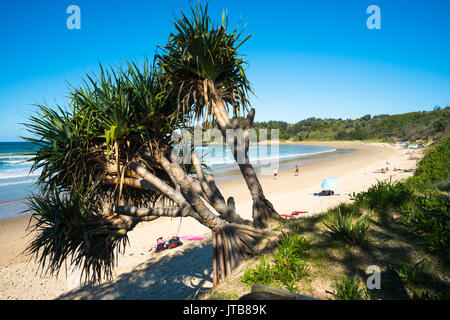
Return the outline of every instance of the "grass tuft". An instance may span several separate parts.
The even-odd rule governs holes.
[[[413,192],[405,183],[399,182],[394,182],[390,179],[385,181],[379,181],[365,192],[355,193],[352,194],[351,199],[357,207],[364,207],[380,211],[392,208],[396,208],[401,206],[411,199]]]
[[[270,261],[265,255],[260,258],[259,263],[253,268],[247,269],[240,280],[250,285],[257,283],[267,285],[274,285],[283,286],[291,291],[298,291],[296,283],[309,274],[309,270],[305,260],[307,252],[310,248],[310,242],[311,241],[293,232],[283,233],[283,237],[276,251]]]
[[[350,279],[346,276],[342,276],[341,280],[331,287],[336,291],[333,295],[335,300],[372,300],[369,292],[363,285],[362,287],[360,283],[356,276],[352,279]]]
[[[330,217],[328,222],[322,222],[327,228],[327,230],[331,237],[335,239],[340,240],[350,245],[360,245],[367,244],[368,240],[368,232],[370,227],[370,223],[369,219],[365,216],[355,217],[354,213],[343,214],[339,208],[338,213],[331,213]]]

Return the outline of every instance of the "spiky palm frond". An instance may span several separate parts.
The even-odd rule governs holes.
[[[30,122],[25,124],[28,130],[35,136],[23,138],[36,146],[36,152],[33,154],[31,171],[42,169],[40,176],[38,178],[37,182],[44,192],[53,191],[57,188],[62,191],[70,190],[71,186],[75,184],[85,184],[86,180],[97,180],[88,171],[95,172],[98,167],[104,167],[104,162],[102,155],[101,148],[95,149],[88,147],[88,138],[84,131],[80,130],[79,126],[73,118],[72,114],[58,107],[58,112],[49,107],[40,105],[38,109],[37,115],[30,117]]]
[[[56,111],[46,106],[38,106],[38,115],[30,117],[30,122],[25,124],[28,130],[34,137],[24,137],[28,141],[34,143],[38,149],[32,159],[33,165],[32,170],[43,169],[37,181],[44,192],[69,191],[75,186],[80,186],[100,200],[99,193],[105,195],[109,192],[113,192],[115,188],[101,182],[107,177],[118,173],[114,171],[117,166],[124,167],[132,160],[147,164],[149,168],[153,168],[156,174],[164,175],[163,169],[157,167],[152,158],[162,147],[170,145],[173,131],[182,127],[175,104],[168,100],[169,94],[161,85],[156,70],[144,63],[142,69],[134,63],[127,63],[127,69],[117,68],[109,71],[102,69],[99,77],[88,76],[83,87],[70,89],[70,112],[60,108]],[[153,199],[150,190],[136,191],[130,189],[134,205],[146,199]],[[127,197],[126,191],[122,196]]]
[[[79,194],[75,193],[63,195],[58,193],[47,193],[43,197],[33,196],[28,201],[29,208],[35,213],[31,216],[29,231],[36,235],[25,251],[31,255],[39,262],[42,271],[57,275],[62,268],[63,264],[68,262],[80,268],[85,280],[95,282],[112,276],[112,269],[117,261],[117,253],[123,251],[128,241],[126,234],[116,227],[107,223],[104,219],[85,210],[88,206],[83,204]]]
[[[47,106],[38,106],[38,112],[25,126],[32,136],[25,139],[38,147],[32,159],[33,165],[32,170],[42,169],[37,182],[43,195],[30,199],[29,206],[37,223],[34,229],[38,235],[27,251],[35,255],[42,251],[40,263],[43,268],[48,259],[51,273],[60,268],[63,261],[70,257],[74,263],[83,267],[87,276],[97,281],[103,269],[109,275],[113,264],[113,254],[115,246],[126,246],[126,236],[117,233],[116,227],[108,220],[113,214],[113,209],[117,204],[151,207],[168,200],[160,193],[149,188],[136,188],[124,182],[130,172],[128,165],[132,161],[139,162],[168,185],[174,184],[158,161],[159,154],[171,148],[172,133],[183,126],[176,105],[170,101],[170,91],[162,86],[157,70],[145,63],[141,66],[128,62],[125,68],[101,69],[99,77],[87,76],[82,87],[69,89],[70,104],[66,111],[59,107],[55,110]]]
[[[191,16],[189,19],[183,12],[180,18],[175,18],[174,26],[177,32],[171,33],[167,44],[157,56],[158,63],[163,71],[162,76],[175,87],[178,92],[178,105],[183,115],[194,114],[196,119],[203,118],[208,121],[213,119],[211,101],[217,94],[228,105],[232,106],[234,115],[240,115],[241,111],[245,112],[248,104],[248,93],[251,92],[251,87],[245,73],[246,62],[238,52],[239,47],[245,43],[250,36],[241,40],[243,29],[239,32],[239,26],[233,31],[229,31],[227,14],[224,12],[222,16],[222,25],[214,24],[208,14],[208,4],[204,7],[199,5],[191,8]],[[214,91],[208,87],[208,80],[214,84]]]

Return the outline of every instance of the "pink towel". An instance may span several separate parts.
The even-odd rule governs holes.
[[[202,240],[207,238],[204,236],[199,236],[187,235],[185,236],[181,236],[180,239],[185,240]]]

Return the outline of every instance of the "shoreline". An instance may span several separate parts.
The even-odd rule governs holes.
[[[284,159],[279,161],[280,165],[285,163],[307,161],[313,162],[321,160],[323,158],[335,157],[339,157],[343,155],[336,154],[336,150],[332,151],[322,151],[316,154],[312,154],[300,155],[298,159]],[[240,178],[241,176],[240,172],[237,165],[235,169],[230,169],[226,171],[215,174],[216,182],[218,184],[224,181],[233,181]],[[0,201],[0,208],[8,206],[13,206],[13,205],[24,208],[26,199],[28,198],[24,198],[11,200]],[[280,145],[315,145],[308,143],[299,143],[295,142],[291,143],[280,142]],[[17,215],[11,214],[5,217],[0,216],[0,221],[6,219],[24,216],[23,214]],[[262,166],[254,165],[259,177],[259,172]],[[20,210],[16,208],[12,208],[11,211]],[[31,216],[31,214],[25,214],[25,216]],[[232,176],[229,178],[223,178],[227,176]],[[29,183],[26,184],[29,186]]]
[[[148,223],[142,223],[129,233],[130,244],[123,255],[119,255],[117,267],[114,272],[113,281],[92,287],[70,292],[64,271],[56,278],[36,276],[37,267],[33,261],[27,264],[28,258],[19,254],[31,239],[30,235],[26,236],[25,228],[29,220],[29,215],[0,220],[0,251],[0,299],[53,299],[57,298],[78,299],[186,299],[193,296],[201,288],[206,289],[211,287],[212,256],[209,230],[192,218],[173,219],[164,217]],[[381,167],[386,167],[386,161],[390,162],[389,168],[413,169],[416,165],[416,160],[409,160],[407,155],[399,149],[383,143],[339,142],[307,142],[298,144],[325,145],[348,149],[356,149],[355,152],[347,153],[334,158],[318,159],[300,166],[300,176],[294,176],[293,168],[279,170],[278,177],[274,180],[271,175],[258,175],[267,199],[272,203],[279,214],[286,214],[296,210],[306,210],[309,215],[324,211],[328,208],[349,200],[349,194],[365,190],[379,179],[402,179],[412,176],[412,172],[397,172],[391,171],[387,174],[374,173]],[[225,198],[231,196],[235,198],[237,212],[245,219],[251,219],[252,201],[243,177],[235,179],[216,182]],[[186,241],[183,246],[154,255],[147,252],[157,237],[161,235],[167,238],[173,233],[181,235],[207,235],[208,239],[201,241]],[[325,197],[316,197],[312,193],[320,191],[320,181],[329,176],[339,177],[340,183],[335,196]],[[161,275],[167,285],[157,282]],[[159,272],[172,272],[171,276]]]
[[[351,172],[356,168],[362,167],[382,160],[398,154],[398,150],[389,145],[375,144],[367,144],[359,142],[313,142],[300,142],[294,144],[305,145],[321,145],[331,147],[337,149],[354,149],[354,152],[345,153],[333,158],[325,157],[316,159],[312,162],[303,162],[303,160],[297,160],[301,163],[299,176],[293,176],[293,167],[279,170],[277,180],[273,180],[272,174],[262,175],[257,175],[265,194],[270,201],[271,196],[280,194],[292,191],[293,187],[296,183],[301,182],[301,189],[316,186],[320,189],[320,184],[323,179],[329,176],[334,176],[338,177]],[[236,203],[244,201],[251,201],[251,197],[248,191],[243,178],[239,178],[217,182],[218,186],[225,197],[234,196]],[[242,187],[240,192],[235,192],[234,184],[238,184]],[[281,178],[285,179],[282,184],[277,183]],[[320,176],[316,175],[318,171],[322,171]],[[226,193],[229,188],[235,193],[230,192]],[[353,166],[348,166],[349,162]]]

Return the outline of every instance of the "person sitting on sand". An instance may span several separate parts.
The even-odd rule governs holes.
[[[177,234],[173,234],[171,239],[168,242],[168,249],[170,249],[183,245],[183,244]]]
[[[334,195],[334,191],[332,190],[323,190],[319,193],[316,193],[313,195],[318,196],[327,196]]]
[[[163,237],[159,237],[157,240],[157,243],[152,247],[151,251],[153,251],[155,253],[162,251],[166,249],[167,249],[168,245],[166,241],[162,239],[164,238]]]

